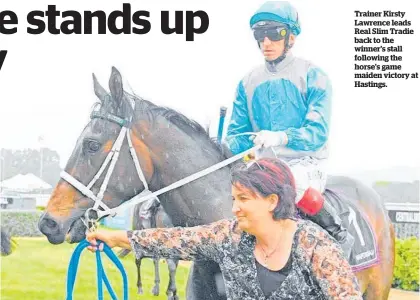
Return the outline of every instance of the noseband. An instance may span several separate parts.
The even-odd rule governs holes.
[[[112,211],[103,201],[103,197],[119,156],[121,148],[126,136],[128,142],[130,154],[131,154],[138,176],[144,187],[144,189],[137,197],[149,194],[151,193],[143,172],[131,140],[131,125],[132,117],[128,120],[119,117],[109,113],[103,113],[93,110],[91,114],[91,119],[97,118],[106,120],[118,124],[121,128],[119,134],[105,160],[96,174],[87,186],[86,186],[64,170],[60,174],[61,178],[65,180],[84,195],[95,201],[93,208],[88,208],[85,213],[86,222],[95,221],[106,215],[116,216],[116,212],[109,213]],[[108,165],[110,164],[103,182],[97,195],[94,194],[91,189],[96,182],[100,177]],[[135,104],[131,104],[134,110]],[[92,215],[91,213],[96,213],[96,215]],[[155,198],[159,201],[157,197]]]

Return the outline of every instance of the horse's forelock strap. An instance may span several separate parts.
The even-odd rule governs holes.
[[[121,126],[122,127],[128,127],[130,123],[128,120],[127,120],[111,114],[109,113],[103,113],[96,111],[92,111],[91,115],[91,119],[95,118],[99,118],[107,120],[115,123]]]

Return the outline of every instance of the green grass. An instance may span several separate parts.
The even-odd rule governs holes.
[[[7,300],[65,299],[67,271],[70,258],[76,246],[75,244],[51,245],[45,238],[16,238],[18,245],[15,251],[9,256],[1,258],[1,272],[0,299]],[[166,299],[166,289],[169,277],[166,263],[160,262],[160,295],[156,297],[151,294],[154,282],[154,267],[151,259],[143,259],[141,271],[144,295],[137,295],[137,271],[132,252],[126,257],[121,260],[127,273],[129,289],[129,299]],[[95,255],[85,249],[81,256],[73,296],[73,300],[84,299],[97,299],[96,264]],[[122,283],[121,274],[104,253],[102,253],[102,259],[106,274],[117,295],[118,299],[122,299]],[[185,299],[185,288],[189,271],[188,264],[181,262],[177,270],[177,286],[180,299]],[[104,285],[104,299],[111,299]]]

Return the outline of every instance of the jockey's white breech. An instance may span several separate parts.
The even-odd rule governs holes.
[[[275,158],[280,159],[287,163],[290,168],[295,179],[296,191],[297,195],[296,196],[295,203],[299,202],[302,198],[306,190],[310,187],[315,189],[322,193],[324,192],[327,180],[327,159],[319,159],[309,156],[304,156],[299,158],[287,159],[283,157],[276,157],[273,151],[269,151],[268,149],[264,151],[257,151],[256,155],[256,159],[267,157],[271,157]]]

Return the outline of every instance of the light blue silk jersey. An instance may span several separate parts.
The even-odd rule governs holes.
[[[318,158],[327,158],[328,154],[327,150],[331,109],[331,85],[328,76],[319,68],[307,61],[296,57],[289,53],[282,62],[274,66],[267,62],[263,65],[253,70],[242,79],[237,88],[231,119],[227,131],[226,140],[231,150],[235,154],[248,150],[253,144],[248,135],[236,136],[238,134],[248,132],[257,132],[261,130],[283,131],[287,134],[288,142],[286,146],[274,149],[280,157],[300,157],[309,155]]]

